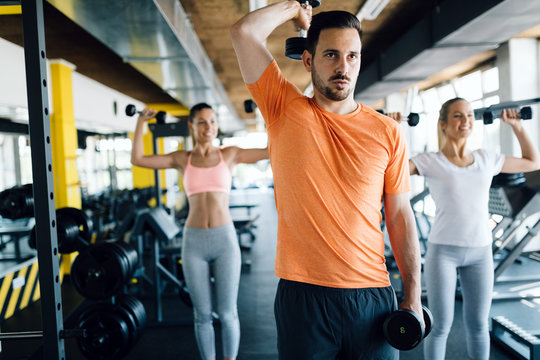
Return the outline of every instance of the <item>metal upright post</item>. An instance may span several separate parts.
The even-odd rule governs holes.
[[[160,182],[159,171],[160,170],[154,170],[155,185],[156,197],[156,207],[161,207],[162,203],[161,197],[162,195]],[[152,134],[153,149],[153,153],[157,155],[158,154],[157,137],[155,133]]]
[[[60,335],[63,330],[63,322],[59,268],[58,247],[52,166],[52,153],[51,146],[48,95],[48,83],[47,79],[43,8],[43,0],[22,0],[23,35],[26,71],[27,93],[29,116],[29,129],[31,149],[35,221],[40,284],[43,334],[43,354],[48,359],[65,359],[64,341]]]

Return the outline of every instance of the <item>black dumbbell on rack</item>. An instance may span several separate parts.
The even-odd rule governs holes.
[[[296,60],[301,60],[303,52],[307,47],[306,39],[307,35],[307,30],[301,29],[299,32],[298,37],[292,37],[287,39],[285,49],[285,55],[290,58]],[[299,3],[309,5],[313,8],[320,6],[322,0],[297,0]]]
[[[418,314],[412,310],[404,309],[398,309],[387,316],[383,325],[383,332],[386,339],[390,345],[399,350],[410,350],[417,346],[431,331],[433,319],[430,311],[426,306],[422,306],[423,314],[424,326],[423,326]]]
[[[128,104],[125,109],[125,114],[130,117],[135,115],[136,114],[141,114],[141,111],[136,110],[136,106],[132,104]],[[158,111],[158,112],[155,117],[158,124],[163,124],[165,123],[166,113],[163,111]]]
[[[407,122],[409,126],[413,127],[419,124],[419,115],[420,114],[411,112],[407,117]],[[381,109],[376,110],[376,111],[384,115],[386,115],[386,113]]]

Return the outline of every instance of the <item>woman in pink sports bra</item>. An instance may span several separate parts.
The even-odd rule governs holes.
[[[201,103],[191,107],[188,124],[195,143],[192,151],[182,150],[163,155],[144,155],[142,138],[144,123],[154,118],[157,112],[152,109],[145,108],[139,116],[133,138],[131,161],[133,165],[153,169],[175,168],[182,174],[189,205],[189,211],[183,234],[182,265],[185,279],[194,306],[194,326],[197,343],[202,359],[216,359],[214,330],[212,322],[212,296],[210,279],[211,275],[215,278],[216,304],[221,326],[223,355],[224,359],[236,359],[240,337],[240,328],[237,311],[237,298],[241,266],[241,257],[236,233],[229,210],[229,195],[232,177],[231,170],[237,163],[252,163],[268,158],[268,149],[244,149],[233,146],[221,148],[212,145],[218,133],[217,119],[214,110],[207,104]]]

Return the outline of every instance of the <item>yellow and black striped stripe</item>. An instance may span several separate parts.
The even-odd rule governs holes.
[[[25,262],[13,267],[12,271],[4,275],[0,280],[0,322],[4,321],[17,312],[23,309],[32,303],[40,299],[39,272],[39,267],[36,257]],[[66,267],[61,265],[59,270],[60,280],[62,282],[65,272]],[[64,258],[60,255],[60,261],[62,265],[62,260],[71,261],[69,257]]]

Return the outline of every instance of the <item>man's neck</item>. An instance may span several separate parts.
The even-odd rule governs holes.
[[[357,109],[358,105],[351,95],[349,97],[341,101],[337,101],[329,99],[323,95],[315,93],[313,98],[317,105],[323,109],[329,112],[337,114],[349,114]]]

